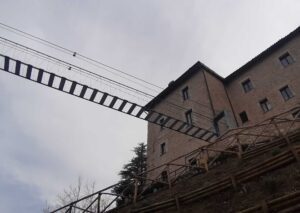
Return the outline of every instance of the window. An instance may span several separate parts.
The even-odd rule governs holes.
[[[192,125],[193,124],[192,117],[192,110],[190,110],[185,113],[186,121],[189,125]]]
[[[285,67],[286,67],[291,64],[294,63],[294,59],[293,58],[289,53],[285,53],[285,54],[279,57],[280,62],[284,68]]]
[[[240,116],[240,120],[241,118],[242,123],[245,123],[249,120],[246,112],[244,111],[239,114]]]
[[[166,153],[166,143],[162,143],[160,146],[161,154],[162,155]]]
[[[188,87],[184,87],[186,88],[182,89],[182,94],[183,100],[188,100],[189,98],[189,94]]]
[[[263,112],[267,112],[271,110],[271,105],[268,100],[269,99],[264,99],[260,101],[260,105],[263,111]]]
[[[280,92],[284,100],[286,101],[292,98],[293,96],[293,94],[288,86],[286,86],[282,88],[281,87]]]
[[[252,90],[253,88],[252,81],[251,83],[250,79],[248,79],[243,82],[242,83],[243,88],[245,93],[246,93]]]

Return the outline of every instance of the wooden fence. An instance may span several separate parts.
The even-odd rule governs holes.
[[[153,212],[164,209],[172,207],[177,207],[177,209],[180,209],[180,205],[184,205],[200,199],[205,198],[209,196],[217,193],[231,188],[236,189],[238,184],[247,182],[255,178],[265,174],[271,171],[286,165],[299,161],[300,145],[296,146],[290,146],[288,150],[281,153],[262,162],[258,163],[224,178],[213,183],[209,185],[192,191],[184,194],[175,198],[170,199],[144,207],[135,209],[132,209],[132,212]],[[259,206],[254,208],[261,208]]]
[[[239,213],[246,213],[261,212],[266,213],[273,212],[288,213],[295,212],[300,212],[300,191],[296,191],[296,192],[288,194],[278,198],[268,201],[261,201],[261,203],[252,207],[238,212]]]
[[[136,176],[127,187],[134,185],[135,189],[132,195],[132,200],[127,201],[127,205],[131,203],[135,205],[139,200],[144,199],[144,192],[155,184],[160,184],[172,188],[179,178],[184,177],[192,171],[206,172],[216,166],[217,161],[221,154],[227,154],[235,156],[240,160],[246,160],[257,156],[269,151],[277,146],[288,146],[289,150],[269,159],[217,181],[209,185],[170,199],[141,208],[133,208],[131,212],[151,212],[172,207],[180,209],[180,205],[184,205],[227,189],[236,188],[239,184],[250,180],[256,177],[287,164],[294,162],[299,159],[300,146],[291,146],[291,144],[300,140],[299,123],[300,125],[300,107],[296,107],[285,112],[270,118],[254,126],[239,128],[230,130],[220,137],[214,142],[182,155],[172,160],[167,163],[148,170]],[[116,184],[75,201],[51,212],[65,212],[69,213],[78,212],[107,212],[119,198],[124,197],[123,193],[117,194],[111,193],[110,191]],[[163,179],[159,174],[156,178],[149,178],[149,173],[157,171],[167,171],[167,178]],[[110,203],[101,208],[101,196],[108,195],[113,197]],[[141,182],[146,180],[148,184],[142,191],[137,190]],[[197,165],[190,165],[188,159],[195,158],[197,161]],[[89,204],[82,205],[86,199],[90,200]],[[144,177],[146,172],[147,178]],[[96,208],[96,211],[91,210]]]
[[[221,136],[214,142],[201,147],[188,153],[182,155],[166,163],[148,170],[144,173],[147,173],[147,185],[145,190],[158,183],[170,187],[178,181],[178,180],[183,178],[193,171],[197,171],[203,173],[215,167],[219,163],[219,159],[222,154],[235,156],[239,159],[248,159],[261,154],[271,149],[272,147],[289,145],[293,139],[294,132],[299,130],[300,126],[300,107],[298,106],[269,118],[255,125],[230,130]],[[133,200],[137,200],[141,198],[144,191],[143,191]],[[195,165],[189,164],[191,159],[195,161]],[[162,176],[162,172],[165,172],[165,177]],[[137,176],[137,180],[143,177]]]

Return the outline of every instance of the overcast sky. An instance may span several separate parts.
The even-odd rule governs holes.
[[[0,0],[1,9],[0,22],[7,24],[93,58],[164,87],[179,76],[197,61],[201,61],[222,76],[226,76],[235,70],[275,42],[299,26],[300,20],[300,1],[296,0],[277,1],[273,0],[265,1],[259,0],[239,1],[221,0],[217,1],[191,0],[117,0],[80,1],[54,0],[49,1],[39,0],[10,1]],[[57,194],[69,185],[75,184],[78,176],[95,181],[99,189],[118,181],[118,172],[132,156],[132,148],[140,142],[146,142],[147,132],[146,123],[128,116],[30,82],[0,71],[0,212],[40,212],[46,200],[52,202]],[[14,35],[0,28],[0,35],[34,47],[44,49],[23,38]],[[109,75],[108,73],[97,70],[102,75]]]

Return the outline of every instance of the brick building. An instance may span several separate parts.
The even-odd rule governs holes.
[[[299,62],[300,58],[300,26],[298,28],[285,37],[280,40],[264,51],[240,68],[225,78],[221,77],[215,72],[200,62],[195,64],[176,80],[169,83],[168,87],[146,105],[146,108],[151,109],[198,126],[218,132],[220,134],[231,128],[255,124],[272,116],[300,104],[300,66]],[[205,142],[150,123],[148,123],[148,163],[148,168],[152,168],[165,163],[179,156],[189,152],[205,144]],[[158,170],[152,173],[150,178],[155,178],[162,172]]]

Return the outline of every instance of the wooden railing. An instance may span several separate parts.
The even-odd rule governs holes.
[[[258,176],[285,165],[294,162],[299,159],[300,146],[292,147],[291,145],[295,142],[300,141],[299,124],[300,107],[296,107],[285,112],[270,118],[254,126],[233,129],[227,132],[219,138],[213,143],[206,145],[176,158],[166,163],[135,176],[127,187],[135,187],[131,196],[131,200],[128,200],[127,204],[135,204],[140,200],[144,199],[147,191],[151,191],[151,187],[158,185],[161,187],[172,188],[177,181],[186,177],[191,177],[187,174],[196,173],[200,174],[206,172],[216,166],[221,155],[224,154],[236,157],[237,160],[248,159],[255,157],[271,150],[277,146],[288,146],[289,150],[267,160],[217,181],[205,187],[200,188],[180,196],[171,198],[164,201],[141,208],[132,209],[132,212],[150,212],[171,207],[175,207],[180,208],[180,206],[211,195],[227,189],[234,188],[239,184],[250,180]],[[108,205],[101,209],[99,206],[100,202],[101,194],[108,193],[116,184],[71,203],[52,212],[66,212],[73,213],[75,209],[81,212],[104,212],[113,206],[117,199],[123,197],[123,193],[117,194],[110,193],[115,197]],[[163,178],[160,174],[153,178],[149,178],[150,173],[158,171],[166,171],[167,175]],[[78,206],[86,199],[91,199],[91,204],[83,208]],[[196,165],[190,165],[187,159],[196,159]],[[146,182],[142,190],[138,190],[141,182]],[[96,209],[96,211],[91,211],[91,209]]]
[[[296,191],[296,192],[291,193],[275,199],[268,201],[263,200],[259,204],[247,209],[237,212],[240,213],[248,213],[257,212],[259,211],[264,213],[273,212],[289,213],[294,212],[294,213],[299,212],[300,212],[300,191]]]
[[[118,194],[110,192],[115,187],[117,186],[121,183],[117,183],[117,184],[112,185],[103,189],[86,196],[72,202],[64,206],[58,208],[50,212],[53,213],[58,213],[62,212],[67,213],[80,213],[78,212],[87,213],[102,213],[107,211],[115,207],[115,204],[118,198],[123,197],[123,192],[127,189],[125,185],[125,187],[124,191]],[[107,194],[110,198],[110,200],[103,201],[103,196],[107,196]],[[131,183],[126,186],[129,187]]]
[[[231,175],[214,182],[209,185],[192,191],[184,194],[180,196],[169,199],[162,202],[156,203],[145,207],[133,209],[130,211],[135,212],[153,212],[164,209],[168,208],[173,207],[180,209],[180,205],[184,205],[192,202],[196,200],[202,199],[222,191],[227,190],[231,188],[236,189],[238,184],[246,182],[252,180],[257,177],[267,173],[282,166],[296,162],[300,163],[299,158],[300,150],[300,146],[290,146],[288,150],[281,153],[262,162],[242,170]],[[255,206],[249,210],[241,211],[244,212],[252,212],[262,207],[260,206]],[[278,201],[274,202],[271,203],[278,203]]]
[[[222,155],[230,155],[239,159],[248,159],[272,149],[271,147],[289,145],[291,141],[294,132],[300,128],[300,107],[298,106],[267,119],[255,125],[240,128],[232,129],[228,131],[217,139],[215,142],[205,145],[197,149],[176,158],[166,163],[146,171],[148,179],[151,179],[146,187],[150,187],[158,181],[170,187],[179,179],[183,178],[189,174],[194,173],[203,173],[215,167],[219,162]],[[160,175],[164,170],[167,174],[167,180]],[[189,162],[189,159],[193,159],[196,163],[192,166]]]

